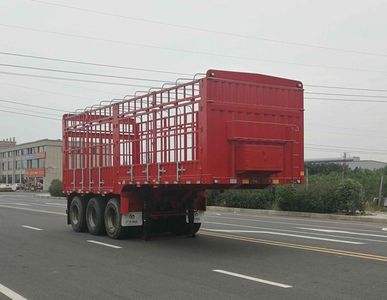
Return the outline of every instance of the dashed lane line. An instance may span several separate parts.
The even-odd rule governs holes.
[[[64,213],[50,211],[44,210],[35,209],[31,208],[20,207],[16,207],[8,205],[1,205],[0,203],[0,207],[12,209],[22,210],[35,212],[51,214],[65,216],[67,215]]]
[[[28,299],[24,297],[12,290],[1,284],[0,285],[0,293],[4,294],[7,297],[13,300],[26,300]]]
[[[21,227],[29,229],[38,231],[42,231],[43,229],[35,227],[25,225],[21,225]]]
[[[261,283],[265,284],[282,288],[292,288],[293,286],[276,282],[271,281],[254,277],[249,276],[237,273],[227,271],[223,270],[216,269],[212,271],[215,272],[223,274],[240,278],[244,279]]]
[[[87,240],[87,242],[95,244],[102,245],[108,247],[117,249],[121,249],[123,247],[114,245],[101,242],[93,240]]]

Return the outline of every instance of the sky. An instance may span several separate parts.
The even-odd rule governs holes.
[[[178,1],[70,0],[66,1],[0,0],[0,139],[14,137],[20,143],[46,138],[61,139],[61,116],[64,111],[71,111],[114,98],[119,98],[145,88],[140,85],[159,87],[162,83],[118,78],[125,77],[172,81],[185,75],[139,71],[128,68],[149,69],[188,74],[202,73],[209,69],[221,69],[265,74],[303,81],[305,88],[305,158],[340,158],[345,151],[348,156],[359,156],[363,159],[387,160],[387,17],[387,1],[310,1],[305,0],[283,1],[226,1],[214,0]],[[55,58],[129,67],[124,69],[45,60],[10,55],[6,53]],[[20,66],[115,76],[105,77],[22,68]],[[63,80],[35,77],[29,75],[69,78],[73,80]],[[25,103],[36,107],[17,104],[13,102]],[[106,83],[94,83],[84,81],[101,81]],[[106,82],[130,85],[113,85]]]

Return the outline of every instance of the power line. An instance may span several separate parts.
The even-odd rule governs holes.
[[[175,72],[164,71],[160,70],[139,68],[120,66],[108,64],[104,64],[93,62],[89,62],[77,60],[72,60],[42,56],[37,56],[17,53],[5,52],[0,51],[0,55],[14,56],[19,57],[38,59],[42,60],[55,61],[69,63],[87,65],[103,67],[108,67],[112,68],[132,70],[141,71],[162,73],[179,75],[188,76],[192,76],[192,74]],[[387,89],[376,89],[366,88],[344,87],[340,86],[318,85],[313,85],[305,84],[304,87],[313,87],[331,89],[355,90],[362,91],[386,92],[387,92]],[[309,92],[304,92],[307,93]]]
[[[387,103],[387,101],[379,100],[371,100],[353,99],[348,99],[330,98],[324,98],[312,97],[308,97],[304,99],[307,100],[317,100],[326,101],[343,102],[353,102],[370,103]]]
[[[42,75],[30,74],[20,73],[8,72],[0,71],[0,74],[29,77],[39,78],[52,79],[57,80],[72,81],[79,82],[92,83],[103,84],[112,85],[125,86],[138,87],[151,88],[151,86],[143,85],[137,85],[122,83],[111,82],[101,81],[90,80],[76,79],[64,77],[59,77]]]
[[[245,57],[215,53],[206,51],[200,51],[188,49],[167,47],[145,44],[124,41],[118,40],[113,40],[101,38],[87,36],[75,34],[71,34],[53,31],[39,29],[28,27],[4,24],[0,24],[0,26],[9,28],[13,28],[30,31],[42,33],[46,33],[68,37],[84,39],[89,40],[93,40],[118,44],[125,45],[141,47],[146,48],[166,50],[169,51],[186,53],[203,55],[215,57],[219,57],[244,60],[253,61],[259,61],[269,63],[283,64],[294,65],[305,67],[337,69],[341,70],[362,72],[383,73],[387,73],[387,71],[382,70],[360,69],[348,67],[335,66],[317,65],[301,63],[281,61],[272,60],[266,59],[262,59],[251,57]]]
[[[6,110],[1,110],[0,108],[0,112],[3,112],[13,114],[28,116],[33,117],[45,119],[56,120],[56,121],[60,121],[62,119],[56,118],[47,117],[31,114],[23,113],[19,112],[15,112]]]
[[[384,134],[385,132],[386,131],[369,130],[361,128],[357,128],[343,127],[333,126],[325,124],[324,125],[314,124],[305,124],[305,127],[311,126],[323,128],[325,129],[326,127],[336,129],[341,129],[353,131],[353,130],[367,132],[377,133]]]
[[[56,95],[60,95],[62,96],[78,98],[86,100],[85,99],[85,97],[75,95],[71,95],[66,93],[63,93],[55,92],[47,90],[34,88],[22,85],[0,82],[0,84],[12,86],[19,87],[26,89],[32,90],[45,93]]]
[[[368,134],[350,133],[344,133],[328,131],[314,130],[308,129],[308,134],[309,132],[309,131],[315,133],[315,132],[319,132],[323,134],[333,135],[346,136],[352,136],[369,137],[367,138],[372,137],[380,139],[387,139],[387,136],[383,135],[372,135]],[[306,127],[305,129],[307,129]],[[376,132],[375,130],[374,132]]]
[[[368,151],[369,150],[374,151],[378,151],[383,152],[387,154],[387,150],[365,148],[357,147],[349,147],[349,148],[345,146],[329,145],[315,144],[309,143],[304,145],[309,146],[315,147],[314,146],[320,147],[333,148],[345,149],[360,150],[364,150]]]
[[[42,106],[20,102],[15,101],[7,100],[0,99],[0,103],[1,102],[7,103],[20,105],[30,107],[39,108],[53,111],[62,112],[68,112],[65,110],[57,109],[44,106]]]
[[[142,78],[121,76],[109,75],[94,73],[80,72],[64,70],[59,69],[45,68],[36,67],[20,65],[10,64],[1,64],[0,62],[0,66],[28,69],[35,70],[43,71],[56,72],[70,74],[84,75],[91,76],[104,77],[108,78],[125,79],[132,80],[145,81],[161,83],[166,83],[165,81],[153,79]]]
[[[336,150],[332,149],[317,148],[309,147],[305,147],[305,150],[312,151],[335,153],[341,153],[343,150],[341,149]],[[368,151],[363,151],[355,150],[355,151],[348,149],[347,149],[344,151],[349,151],[353,153],[360,154],[369,154],[382,156],[386,156],[386,154],[384,153]]]
[[[20,57],[38,59],[42,60],[55,61],[61,62],[78,64],[94,66],[102,67],[106,67],[120,69],[139,71],[150,72],[176,75],[191,76],[192,74],[177,72],[158,70],[132,67],[122,66],[92,62],[76,60],[62,59],[43,56],[39,56],[24,54],[15,53],[7,52],[0,52],[1,55],[13,56]]]
[[[387,95],[381,96],[383,95],[370,95],[352,94],[348,94],[334,93],[330,93],[312,92],[304,92],[304,94],[324,95],[331,96],[337,96],[354,97],[358,97],[375,98],[379,98],[386,99],[387,101]]]
[[[58,116],[60,115],[56,114],[45,112],[44,113],[32,110],[22,109],[23,108],[18,108],[7,106],[2,105],[1,107],[4,108],[8,109],[17,110],[17,112],[22,111],[24,111],[34,113],[46,115],[59,117]]]
[[[304,87],[308,86],[311,87],[323,88],[330,89],[338,89],[349,90],[366,91],[383,92],[387,92],[387,89],[377,89],[363,88],[349,87],[335,86],[319,85],[315,85],[305,84]]]
[[[101,81],[78,79],[72,78],[51,76],[31,74],[8,72],[0,71],[0,75],[1,74],[16,76],[21,76],[26,77],[41,78],[59,80],[80,82],[102,84],[113,85],[126,86],[137,87],[141,87],[149,89],[152,86],[144,85],[131,84],[112,82]],[[387,103],[387,101],[381,100],[375,100],[353,99],[327,98],[310,97],[306,97],[305,100],[333,101],[336,102],[349,102],[372,103]],[[18,66],[18,67],[31,69],[46,70],[57,72],[71,73],[78,74],[90,74],[92,73],[87,73],[67,71],[63,70],[52,69],[36,68],[32,67]],[[106,75],[109,77],[120,78],[124,78],[117,76],[112,76]],[[104,75],[99,74],[103,77]],[[5,64],[0,64],[4,66]],[[308,94],[313,94],[312,92]],[[345,96],[350,96],[349,94]]]
[[[19,76],[37,78],[51,79],[58,80],[71,81],[89,83],[104,84],[109,85],[128,86],[135,87],[152,88],[151,86],[143,85],[121,83],[113,82],[99,81],[91,80],[77,79],[64,77],[48,76],[44,75],[28,74],[22,73],[8,72],[0,71],[0,74],[10,75],[15,76]],[[350,99],[327,98],[308,97],[304,100],[319,100],[324,101],[347,102],[352,102],[375,103],[387,103],[387,101],[379,100],[372,100]]]
[[[37,3],[59,7],[63,8],[76,10],[107,16],[114,17],[153,24],[167,26],[177,28],[185,29],[202,32],[217,34],[228,36],[236,37],[245,39],[258,40],[267,42],[284,44],[289,45],[305,47],[340,52],[351,53],[363,55],[383,57],[387,57],[387,54],[376,53],[372,52],[356,50],[331,47],[298,42],[281,40],[270,38],[233,33],[223,31],[207,29],[193,26],[182,25],[173,23],[165,22],[154,20],[111,13],[90,9],[61,4],[38,0],[30,0]]]

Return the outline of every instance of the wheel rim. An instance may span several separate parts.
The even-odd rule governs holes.
[[[71,208],[71,220],[74,225],[77,225],[79,222],[79,210],[78,206],[74,205]]]
[[[110,232],[114,232],[117,227],[117,222],[118,220],[115,209],[113,207],[109,206],[107,209],[106,214],[106,226],[108,231]]]
[[[88,217],[89,225],[92,227],[96,227],[97,219],[97,213],[95,207],[91,207],[89,213]]]

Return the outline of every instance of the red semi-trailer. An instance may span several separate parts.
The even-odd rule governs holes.
[[[151,89],[145,94],[127,97],[94,106],[63,116],[63,188],[67,198],[67,222],[76,231],[88,231],[96,235],[105,233],[112,238],[120,238],[129,234],[142,233],[146,239],[152,230],[194,235],[199,229],[206,208],[205,189],[245,188],[263,188],[272,184],[302,183],[304,178],[303,127],[303,87],[302,82],[258,74],[213,70],[208,70],[201,78],[195,77],[191,80],[177,80],[175,85],[165,85],[158,90]]]

